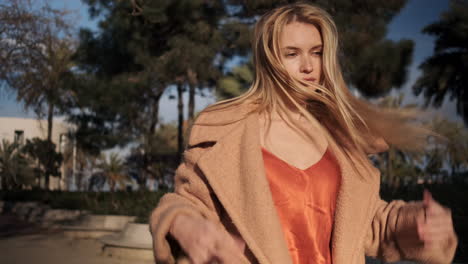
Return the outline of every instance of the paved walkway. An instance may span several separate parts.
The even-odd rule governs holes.
[[[13,216],[5,215],[0,215],[0,263],[5,264],[92,264],[153,264],[153,262],[147,262],[129,259],[121,259],[114,257],[105,256],[102,252],[102,244],[96,240],[84,240],[72,239],[65,237],[61,231],[41,228],[20,220]],[[368,260],[367,264],[382,264],[383,262],[376,260]],[[411,264],[414,262],[398,262],[398,264]]]
[[[59,230],[43,229],[26,222],[18,220],[16,217],[7,215],[0,215],[0,263],[5,264],[61,264],[65,263],[70,264],[122,264],[126,263],[137,264],[148,264],[153,262],[136,261],[129,259],[120,259],[103,255],[102,250],[102,244],[96,240],[79,240],[67,238]]]

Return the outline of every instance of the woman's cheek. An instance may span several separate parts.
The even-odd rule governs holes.
[[[297,78],[298,76],[298,72],[297,65],[294,63],[290,61],[286,61],[288,62],[284,63],[286,70],[291,77]]]

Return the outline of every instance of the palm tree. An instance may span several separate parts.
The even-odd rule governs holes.
[[[397,187],[403,177],[417,178],[421,174],[421,170],[418,166],[422,161],[422,153],[411,153],[400,150],[390,146],[389,150],[385,153],[379,155],[380,163],[382,167],[385,163],[385,168],[381,168],[384,172],[383,177],[390,186]],[[391,108],[396,109],[400,108],[413,109],[418,106],[414,104],[401,105],[403,104],[404,94],[401,93],[397,96],[387,96],[383,98],[378,102],[379,106],[386,108]]]
[[[423,62],[419,67],[423,73],[412,87],[416,95],[423,93],[426,101],[426,105],[431,105],[437,107],[441,106],[447,94],[449,94],[451,99],[455,98],[457,107],[457,113],[462,116],[466,124],[468,124],[468,94],[465,89],[468,85],[468,34],[466,34],[468,23],[468,1],[464,0],[452,0],[449,11],[442,14],[439,21],[429,25],[422,32],[436,37],[435,43],[434,54]]]
[[[18,188],[22,186],[32,185],[34,181],[34,174],[33,170],[30,166],[29,161],[20,151],[19,145],[15,143],[11,143],[4,138],[0,147],[0,176],[2,188],[4,190],[13,189]]]
[[[47,117],[47,141],[52,142],[53,119],[55,114],[60,113],[65,103],[71,95],[66,88],[66,82],[71,79],[73,63],[71,58],[74,52],[74,43],[71,31],[72,23],[66,19],[69,12],[67,11],[53,9],[47,4],[38,8],[29,1],[15,0],[8,5],[2,6],[2,12],[9,14],[22,14],[10,19],[1,18],[0,25],[6,29],[3,37],[12,41],[5,41],[1,48],[4,52],[0,53],[0,79],[12,90],[16,92],[18,101],[23,102],[26,109],[33,109],[39,118]],[[49,187],[49,175],[48,171],[45,175],[45,187]],[[52,167],[54,161],[50,160],[46,167]]]
[[[160,124],[154,135],[151,138],[151,140],[146,140],[143,136],[139,145],[131,150],[130,155],[126,157],[126,161],[125,163],[132,178],[136,180],[139,185],[139,189],[145,189],[147,182],[149,179],[158,181],[159,186],[163,186],[165,181],[164,177],[168,171],[172,171],[178,165],[179,157],[177,154],[178,144],[178,127],[177,123],[173,122],[172,123]]]
[[[97,166],[103,170],[103,173],[106,178],[109,185],[111,192],[115,191],[115,188],[118,183],[122,190],[125,186],[125,183],[130,179],[124,172],[125,168],[124,161],[115,153],[111,153],[107,159],[101,155],[101,163]]]
[[[76,188],[80,191],[83,189],[83,180],[86,170],[90,171],[92,172],[98,158],[97,155],[93,155],[92,153],[86,151],[78,144],[68,143],[65,147],[62,154],[63,156],[63,163],[65,171],[65,176],[68,177],[66,181],[72,180],[72,176],[74,179]],[[73,138],[76,136],[72,133],[68,133],[68,138]],[[73,172],[73,174],[69,172]]]
[[[468,166],[468,132],[466,128],[461,124],[457,122],[450,121],[446,119],[439,117],[435,117],[432,121],[430,125],[434,131],[446,138],[446,141],[436,144],[434,149],[432,152],[433,156],[440,155],[442,160],[447,162],[450,167],[452,175],[459,173],[461,168]]]

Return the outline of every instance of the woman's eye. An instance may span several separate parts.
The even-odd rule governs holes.
[[[314,54],[312,55],[320,56],[324,53],[321,51],[316,51],[312,53]]]
[[[285,55],[287,56],[285,57],[293,57],[297,55],[296,53],[289,53]]]

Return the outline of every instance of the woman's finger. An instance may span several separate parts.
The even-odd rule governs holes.
[[[425,215],[419,215],[416,220],[417,233],[419,237],[420,240],[424,240],[424,234],[426,223]]]
[[[426,216],[425,224],[430,227],[433,228],[440,228],[444,227],[453,228],[453,226],[451,214],[450,210],[444,210],[444,211],[437,213],[428,213]]]
[[[232,263],[233,264],[242,263],[242,259],[243,257],[242,253],[239,249],[234,240],[226,233],[220,233],[220,237],[219,235],[216,245],[216,250],[215,254],[216,258],[220,261],[220,263],[228,264]]]
[[[216,256],[220,261],[220,263],[227,264],[234,264],[241,263],[242,256],[239,251],[236,248],[223,246],[221,247],[220,247],[216,254]]]
[[[450,214],[450,210],[447,208],[443,206],[435,200],[434,200],[432,196],[428,190],[424,190],[424,196],[423,201],[425,212],[426,218],[437,217],[444,216],[442,215]]]
[[[432,222],[429,218],[429,221],[424,222],[421,220],[419,220],[417,226],[419,238],[420,240],[429,245],[429,244],[437,242],[446,240],[451,233],[453,232],[453,228],[451,222],[446,220],[438,222]]]
[[[448,225],[426,225],[424,228],[424,232],[428,234],[438,234],[436,233],[446,234],[451,231],[452,231],[452,227],[451,227]]]
[[[435,234],[427,235],[425,236],[424,240],[421,240],[425,243],[439,243],[448,239],[447,235],[442,233],[437,233],[439,234]]]
[[[433,201],[431,193],[426,189],[424,189],[423,196],[423,202],[426,208],[430,206],[432,199]]]
[[[192,250],[189,255],[189,257],[191,261],[192,264],[203,264],[210,260],[210,256],[209,252],[205,249],[201,248],[197,248],[197,250]]]

